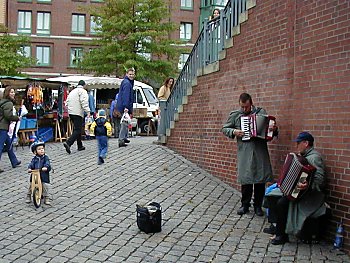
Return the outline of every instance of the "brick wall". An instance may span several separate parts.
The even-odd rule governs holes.
[[[287,152],[295,150],[295,145],[291,141],[301,130],[309,131],[315,136],[317,149],[323,154],[327,166],[328,200],[332,208],[333,215],[328,232],[328,239],[334,239],[335,223],[341,219],[345,225],[345,246],[349,252],[350,215],[349,211],[350,197],[350,65],[349,61],[350,53],[349,27],[350,15],[350,2],[346,0],[330,0],[326,1],[306,0],[302,1],[286,0],[257,0],[256,7],[250,10],[248,21],[241,25],[241,34],[234,38],[234,47],[227,49],[227,57],[220,62],[220,71],[215,73],[199,77],[191,95],[167,142],[168,146],[229,184],[239,189],[236,179],[236,143],[223,135],[220,130],[230,111],[238,107],[238,98],[240,93],[247,92],[252,95],[254,104],[265,108],[270,115],[276,115],[281,136],[269,144],[269,148],[274,172],[277,176]]]

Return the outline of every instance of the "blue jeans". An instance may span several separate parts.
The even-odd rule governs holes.
[[[8,130],[0,130],[0,160],[1,158],[1,157],[3,149],[4,149],[7,151],[12,167],[16,167],[16,166],[18,163],[19,162],[13,150],[13,146],[11,144],[11,139],[8,135]]]
[[[98,157],[102,157],[100,158],[105,159],[107,154],[108,148],[108,137],[106,136],[96,136],[97,141],[98,145]]]

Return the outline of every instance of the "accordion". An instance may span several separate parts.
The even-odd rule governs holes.
[[[308,182],[308,185],[310,185],[312,178],[316,170],[316,168],[308,163],[308,161],[303,157],[294,153],[289,153],[286,157],[284,164],[281,170],[279,179],[277,183],[282,193],[290,200],[295,200],[301,197],[307,190],[307,189],[302,190],[297,188],[297,184],[300,183]]]
[[[255,114],[245,116],[241,116],[241,129],[244,133],[244,136],[242,137],[242,141],[246,141],[249,140],[254,137],[260,138],[268,140],[272,140],[273,138],[273,131],[269,129],[269,127],[273,127],[275,123],[275,117],[269,115]]]

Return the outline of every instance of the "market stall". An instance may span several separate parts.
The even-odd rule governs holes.
[[[8,76],[0,76],[0,80],[1,86],[9,85],[15,89],[16,89],[16,107],[19,108],[23,105],[28,112],[25,116],[21,118],[18,133],[19,144],[26,144],[33,140],[35,136],[43,141],[60,140],[64,139],[69,131],[69,125],[67,109],[64,107],[64,103],[67,97],[68,91],[68,83],[56,81],[49,81],[44,79]]]
[[[134,110],[133,119],[133,126],[139,134],[145,134],[156,133],[156,125],[153,124],[156,122],[157,115],[156,113],[159,107],[158,100],[153,91],[152,87],[144,83],[138,81],[134,81],[134,102],[133,106]],[[74,76],[51,78],[47,80],[66,82],[71,86],[76,86],[80,80],[84,80],[90,93],[94,96],[96,108],[96,110],[101,109],[105,109],[109,117],[110,104],[119,90],[120,85],[123,79],[112,77],[104,77],[82,76],[76,75]]]

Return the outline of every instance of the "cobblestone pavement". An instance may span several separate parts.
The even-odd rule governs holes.
[[[24,199],[28,185],[27,164],[33,156],[28,147],[17,149],[17,154],[22,161],[22,167],[11,169],[7,155],[3,155],[1,166],[6,171],[0,175],[0,262],[158,262],[350,262],[349,257],[338,251],[332,251],[332,244],[306,245],[293,242],[280,246],[269,245],[269,235],[262,233],[262,229],[268,225],[265,218],[257,217],[250,213],[241,217],[236,214],[240,197],[239,192],[220,181],[179,155],[163,146],[152,144],[156,137],[137,137],[132,139],[130,146],[123,148],[117,148],[117,140],[110,138],[108,158],[104,165],[97,165],[96,150],[96,141],[85,141],[86,150],[78,152],[73,144],[72,154],[68,155],[61,143],[48,143],[46,149],[55,171],[51,173],[53,202],[51,206],[43,206],[37,209],[31,204],[26,204]],[[162,205],[163,211],[162,233],[146,234],[139,231],[136,224],[136,204],[144,204],[151,201],[157,201]]]

